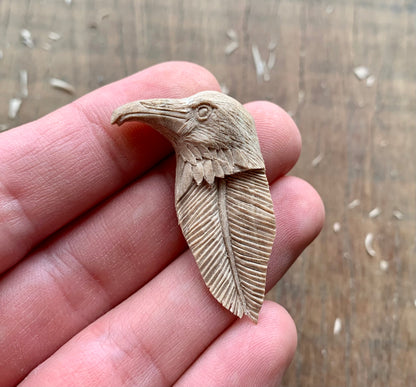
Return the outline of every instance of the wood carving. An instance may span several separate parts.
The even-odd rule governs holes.
[[[276,232],[274,212],[262,157],[253,119],[240,103],[228,96],[219,92],[205,91],[184,99],[156,99],[131,102],[116,109],[112,116],[112,123],[122,124],[127,121],[135,120],[147,123],[164,135],[172,144],[176,153],[176,172],[175,199],[177,215],[182,231],[195,258],[204,281],[215,298],[226,308],[239,317],[245,314],[256,322],[264,298],[267,266]]]

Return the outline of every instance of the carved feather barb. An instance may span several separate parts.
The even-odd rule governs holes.
[[[240,103],[230,97],[218,92],[206,91],[184,99],[155,99],[132,102],[115,109],[111,121],[120,125],[125,121],[134,120],[146,122],[164,135],[172,144],[176,153],[175,203],[179,224],[196,261],[203,279],[213,296],[226,308],[239,317],[245,314],[256,322],[264,299],[267,267],[276,231],[275,218],[263,160],[253,119]]]

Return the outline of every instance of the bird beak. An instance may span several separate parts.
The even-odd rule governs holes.
[[[189,111],[185,100],[179,99],[149,99],[127,103],[117,108],[113,113],[111,119],[112,124],[122,125],[125,121],[140,121],[149,124],[170,140],[177,135],[181,127],[185,124],[187,115]]]

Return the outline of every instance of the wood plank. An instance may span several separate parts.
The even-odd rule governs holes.
[[[416,237],[416,155],[416,92],[415,21],[416,8],[412,2],[388,0],[336,0],[329,2],[246,0],[241,2],[176,0],[148,0],[133,2],[109,0],[73,1],[69,7],[63,0],[23,1],[1,0],[0,5],[0,49],[4,53],[0,63],[0,125],[11,127],[37,118],[89,91],[158,62],[169,60],[190,60],[209,68],[229,90],[231,95],[244,102],[255,99],[266,99],[279,104],[292,114],[303,135],[302,157],[293,172],[311,182],[324,198],[328,220],[322,233],[268,296],[289,309],[298,327],[299,341],[297,353],[282,385],[317,386],[408,386],[414,384],[416,365]],[[272,42],[276,42],[276,64],[270,71],[270,82],[257,78],[251,48],[256,44],[263,59],[267,60]],[[18,117],[12,121],[7,116],[9,98],[20,97],[19,72],[26,68],[29,76],[29,97],[24,99]],[[371,88],[354,76],[353,68],[360,65],[366,66],[376,79]],[[73,95],[51,88],[48,81],[51,76],[73,83],[76,91]],[[231,28],[235,30],[239,47],[229,56],[224,51],[230,40],[225,33]],[[30,29],[36,46],[32,50],[21,43],[19,34],[22,28]],[[365,235],[370,232],[374,234],[375,257],[369,257],[364,248]],[[63,37],[56,42],[48,39],[48,31],[55,31]],[[367,214],[376,206],[382,210],[378,217],[370,219]],[[342,329],[334,336],[334,322],[339,317]],[[360,205],[350,210],[347,205],[354,199],[360,199]],[[403,220],[396,219],[392,213],[399,210],[403,213]],[[311,163],[319,154],[323,158],[315,167]],[[338,233],[333,232],[334,221],[342,226]],[[49,51],[43,48],[46,42],[50,45]]]

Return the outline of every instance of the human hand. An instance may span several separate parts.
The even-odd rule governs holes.
[[[196,65],[172,62],[158,65],[95,91],[36,121],[0,134],[0,274],[0,386],[16,385],[27,375],[21,386],[184,385],[268,386],[277,384],[292,359],[296,345],[296,331],[292,319],[282,307],[273,302],[265,301],[256,326],[246,317],[239,321],[211,296],[201,277],[179,229],[174,208],[174,161],[170,146],[164,138],[148,126],[135,122],[126,123],[121,128],[110,125],[110,115],[116,107],[133,100],[160,97],[180,98],[207,89],[219,89],[218,84],[211,74]],[[305,181],[285,175],[294,165],[299,155],[301,143],[297,128],[288,115],[274,104],[267,102],[252,102],[245,106],[255,119],[277,216],[277,235],[268,270],[267,289],[272,287],[319,232],[323,223],[323,206],[317,193]]]

